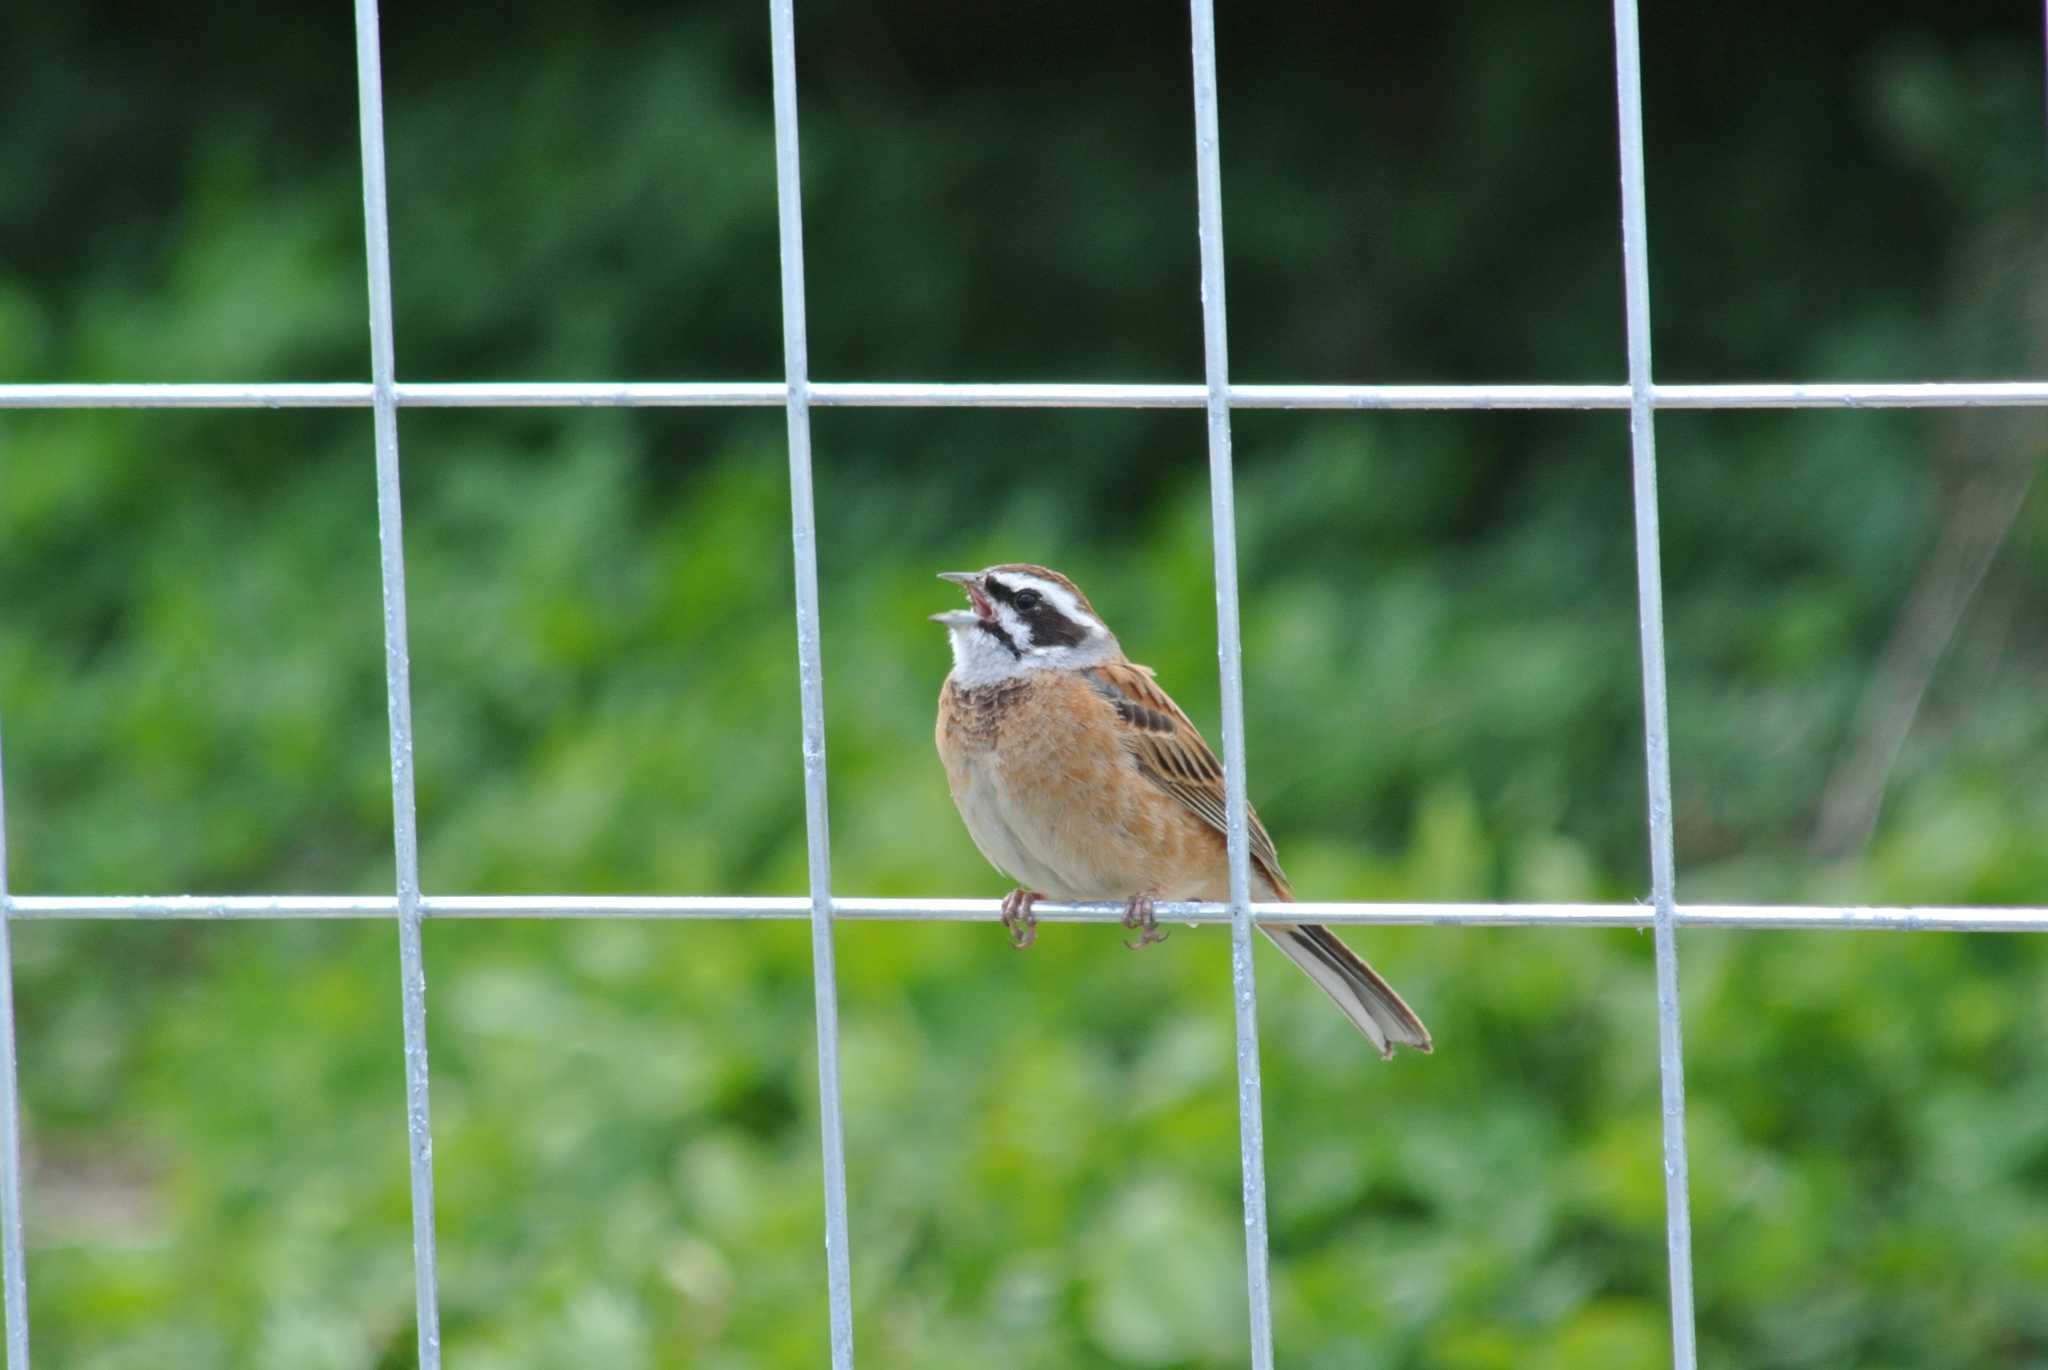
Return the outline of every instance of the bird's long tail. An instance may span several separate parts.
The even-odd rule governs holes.
[[[1433,1051],[1430,1033],[1401,997],[1378,973],[1326,927],[1312,924],[1261,924],[1262,929],[1286,955],[1335,1001],[1344,1014],[1371,1040],[1384,1059],[1391,1059],[1395,1043],[1426,1053]]]

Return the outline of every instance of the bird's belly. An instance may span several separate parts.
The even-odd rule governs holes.
[[[1071,878],[1074,862],[1041,812],[1042,805],[1019,793],[991,757],[967,764],[956,791],[957,808],[977,847],[991,863],[1024,886],[1058,900],[1108,896],[1077,893]]]
[[[1168,899],[1212,897],[1218,866],[1210,849],[1221,845],[1194,819],[1134,775],[1095,778],[1094,784],[1052,783],[1033,766],[1010,767],[992,753],[968,759],[956,772],[955,798],[964,822],[984,856],[1023,886],[1060,900],[1123,900],[1141,892]]]

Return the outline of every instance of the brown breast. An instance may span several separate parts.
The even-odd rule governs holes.
[[[1141,892],[1162,898],[1227,898],[1227,864],[1221,835],[1141,773],[1122,739],[1114,705],[1077,673],[1041,670],[989,687],[959,690],[949,679],[942,693],[936,737],[956,804],[982,852],[1013,878],[1055,898],[1122,900]]]

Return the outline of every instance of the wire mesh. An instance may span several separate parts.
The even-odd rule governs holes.
[[[852,1370],[853,1320],[833,942],[835,921],[996,921],[1000,906],[985,900],[836,898],[832,895],[809,413],[813,406],[1023,408],[1202,408],[1208,424],[1230,875],[1228,904],[1159,903],[1160,918],[1231,926],[1252,1367],[1273,1366],[1256,994],[1249,937],[1257,922],[1312,919],[1330,924],[1646,928],[1654,931],[1673,1358],[1680,1370],[1696,1365],[1676,938],[1677,928],[2048,932],[2048,907],[1867,907],[1679,904],[1676,897],[1654,435],[1657,409],[2028,407],[2048,405],[2048,382],[1658,384],[1652,379],[1637,0],[1613,0],[1628,367],[1627,384],[1365,385],[1231,384],[1228,367],[1213,0],[1190,0],[1205,373],[1202,384],[811,382],[808,370],[793,0],[769,0],[785,359],[782,382],[400,382],[395,369],[377,3],[355,0],[372,367],[369,383],[0,384],[0,409],[370,408],[374,420],[397,893],[391,896],[21,896],[8,888],[4,787],[0,787],[0,1232],[8,1367],[28,1370],[29,1341],[10,930],[13,922],[66,919],[156,920],[393,919],[399,932],[420,1365],[441,1365],[422,923],[430,919],[808,919],[812,930],[832,1367]],[[1422,903],[1253,903],[1250,897],[1230,416],[1232,409],[1613,410],[1630,415],[1652,885],[1648,904]],[[397,415],[405,407],[783,407],[787,416],[810,892],[806,898],[534,896],[426,896],[419,887]],[[1123,906],[1039,902],[1034,911],[1045,922],[1117,922]]]

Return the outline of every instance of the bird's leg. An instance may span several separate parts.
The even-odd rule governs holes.
[[[1037,921],[1032,911],[1033,904],[1043,896],[1039,893],[1018,888],[1006,895],[1001,902],[1001,922],[1008,933],[1012,947],[1021,951],[1029,947],[1035,942]]]
[[[1164,942],[1169,934],[1159,929],[1154,914],[1152,897],[1148,894],[1141,893],[1131,897],[1127,904],[1122,926],[1141,933],[1137,942],[1125,942],[1126,947],[1134,951],[1156,942]]]

